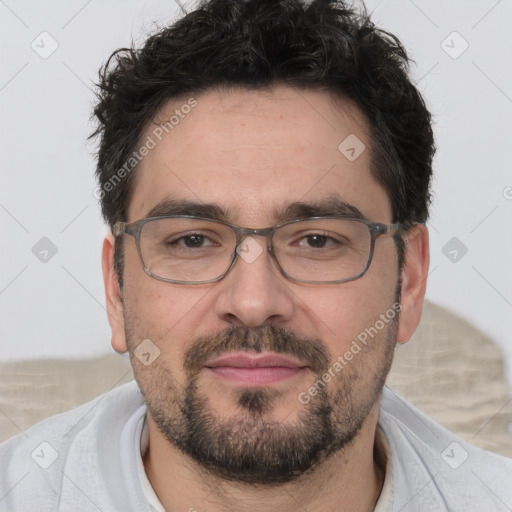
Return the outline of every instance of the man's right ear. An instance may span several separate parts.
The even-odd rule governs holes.
[[[124,325],[124,307],[118,277],[114,267],[114,260],[115,238],[110,231],[104,239],[102,253],[102,266],[106,300],[106,306],[108,318],[112,333],[112,337],[111,342],[112,346],[117,352],[122,353],[128,350]]]

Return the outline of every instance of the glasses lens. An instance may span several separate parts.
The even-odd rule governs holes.
[[[229,267],[236,244],[236,237],[233,231],[226,225],[213,221],[194,219],[172,218],[163,218],[149,221],[143,225],[140,235],[140,249],[144,266],[155,276],[173,281],[190,282],[199,282],[213,280],[225,273]]]
[[[336,219],[332,218],[300,221],[284,225],[276,230],[273,237],[274,254],[284,272],[291,278],[302,281],[321,282],[327,282],[347,280],[357,277],[366,269],[371,253],[371,235],[368,226],[364,223],[357,220]]]

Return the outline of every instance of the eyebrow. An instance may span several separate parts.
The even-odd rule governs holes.
[[[279,222],[284,222],[300,218],[332,216],[343,216],[361,219],[366,219],[365,215],[355,206],[343,200],[334,194],[324,200],[312,202],[306,202],[300,201],[291,203],[280,208],[275,211],[275,216]]]
[[[155,217],[177,215],[181,215],[201,217],[216,220],[221,220],[226,222],[233,216],[231,210],[214,203],[205,203],[189,201],[190,200],[175,199],[167,197],[155,205],[146,215],[146,217]]]
[[[339,216],[344,216],[361,219],[366,219],[362,212],[355,206],[343,200],[334,194],[323,200],[311,202],[299,201],[286,204],[273,210],[273,216],[277,223],[281,223],[301,218]],[[179,215],[193,216],[232,223],[235,218],[235,210],[221,206],[217,203],[205,203],[167,197],[162,200],[149,210],[145,217],[155,217]]]

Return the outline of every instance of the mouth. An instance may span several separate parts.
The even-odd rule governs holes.
[[[227,354],[207,362],[205,368],[215,376],[221,379],[231,382],[240,386],[262,387],[277,383],[304,373],[308,367],[304,364],[290,356],[269,353],[261,354],[243,352]]]

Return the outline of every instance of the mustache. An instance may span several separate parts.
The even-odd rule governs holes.
[[[313,372],[320,373],[327,369],[332,356],[320,339],[299,336],[289,330],[273,325],[266,325],[253,328],[247,328],[240,326],[233,326],[225,329],[215,334],[197,338],[185,353],[184,367],[189,376],[197,374],[207,363],[211,359],[233,351],[247,351],[252,350],[258,353],[265,351],[294,356],[308,365]]]

